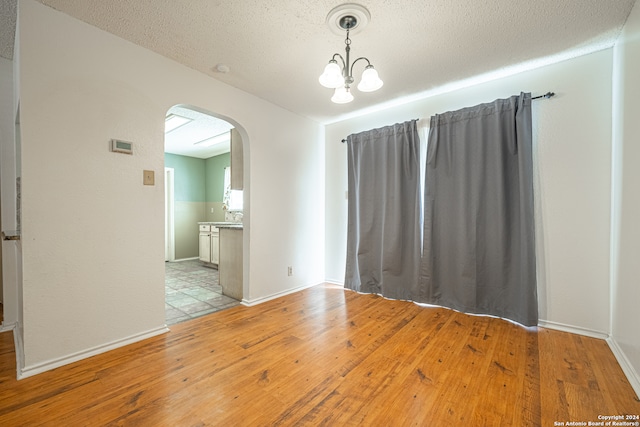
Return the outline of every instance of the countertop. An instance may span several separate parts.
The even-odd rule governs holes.
[[[232,222],[198,222],[199,225],[211,225],[220,228],[241,229],[243,229],[243,225],[242,223]]]

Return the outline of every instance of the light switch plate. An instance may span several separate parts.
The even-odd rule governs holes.
[[[154,185],[155,183],[154,175],[154,171],[150,170],[144,170],[143,173],[143,184],[146,185]]]

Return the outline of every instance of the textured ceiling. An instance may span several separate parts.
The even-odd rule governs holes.
[[[317,78],[334,52],[344,53],[344,39],[330,31],[325,22],[328,12],[342,2],[335,0],[189,0],[38,0],[47,5],[301,115],[326,123],[362,109],[409,95],[429,91],[450,83],[517,64],[528,63],[552,56],[568,57],[608,47],[615,42],[635,0],[363,0],[359,2],[371,12],[371,20],[365,29],[352,37],[352,57],[365,56],[374,64],[385,84],[379,91],[371,93],[354,92],[355,102],[339,106],[329,101],[333,91],[319,86]],[[6,22],[7,14],[15,13],[15,0],[0,0],[0,36],[5,40],[12,24]],[[12,42],[3,41],[1,55],[10,58]],[[231,68],[227,74],[213,71],[220,62]],[[362,73],[358,63],[354,75]]]
[[[17,0],[0,0],[0,57],[9,59],[13,59],[14,38],[16,26],[16,10]]]

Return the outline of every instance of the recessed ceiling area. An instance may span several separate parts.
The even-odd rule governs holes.
[[[353,58],[364,56],[371,60],[385,86],[374,93],[357,93],[354,102],[338,106],[330,101],[332,91],[321,86],[317,80],[333,53],[344,53],[344,36],[334,33],[326,21],[330,11],[344,2],[332,0],[305,1],[293,0],[272,0],[267,2],[223,1],[178,2],[151,0],[37,0],[55,9],[295,113],[322,123],[331,123],[364,111],[375,106],[429,93],[434,90],[477,76],[523,64],[530,69],[613,46],[636,0],[495,0],[479,1],[457,0],[369,0],[361,2],[371,14],[366,27],[352,34],[351,53]],[[0,55],[12,59],[16,0],[2,0],[0,11]],[[357,64],[354,75],[362,75],[362,64]],[[219,72],[218,64],[223,64],[225,72]]]
[[[234,126],[225,121],[203,113],[182,106],[174,106],[167,113],[167,118],[174,119],[186,119],[177,122],[175,128],[165,127],[165,153],[175,154],[204,159],[230,152],[230,141],[229,137],[230,131]],[[165,124],[171,123],[167,120]]]

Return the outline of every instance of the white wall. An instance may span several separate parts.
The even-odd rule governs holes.
[[[13,173],[12,154],[14,139],[14,129],[15,117],[13,103],[14,98],[13,93],[13,62],[4,58],[0,58],[0,174],[0,186],[0,191],[5,192],[6,196],[15,198],[14,193],[11,191],[15,182]],[[10,202],[2,205],[0,215],[4,221],[1,227],[3,231],[15,229],[15,224],[9,220],[15,216],[15,208]],[[16,315],[10,310],[16,307],[15,301],[9,305],[10,313],[4,313],[4,323],[15,323]],[[7,289],[7,296],[10,300],[15,300],[15,291],[9,282]],[[9,242],[2,245],[8,247],[2,251],[10,251],[12,246],[16,243]],[[0,302],[4,301],[4,289],[0,285]]]
[[[246,199],[245,230],[245,298],[254,300],[323,281],[324,176],[321,126],[42,5],[31,0],[19,3],[21,120],[22,124],[24,345],[25,373],[43,370],[125,342],[164,330],[163,138],[164,115],[175,104],[194,106],[237,124],[245,142],[245,195]],[[110,153],[107,144],[112,137],[134,142],[134,156]],[[156,186],[142,186],[143,169],[155,170]],[[294,268],[294,277],[286,277],[289,264]]]
[[[613,179],[612,276],[612,338],[623,355],[622,365],[635,388],[636,393],[640,396],[640,318],[639,314],[640,290],[639,282],[640,272],[640,227],[638,223],[640,216],[640,194],[639,190],[640,176],[640,107],[637,102],[640,97],[640,19],[640,4],[636,2],[615,48],[614,73],[614,103],[613,116],[614,120],[613,139],[614,172]]]
[[[578,58],[437,96],[326,126],[327,183],[326,188],[326,275],[329,280],[343,283],[345,258],[347,209],[345,196],[346,186],[346,146],[339,141],[352,133],[417,118],[427,118],[434,114],[474,105],[528,91],[536,95],[552,91],[557,94],[553,99],[533,102],[534,147],[538,161],[536,199],[539,264],[539,303],[541,319],[560,326],[582,329],[589,333],[605,336],[609,333],[609,249],[611,150],[612,48]]]
[[[0,58],[0,187],[0,193],[2,198],[1,215],[1,229],[6,232],[16,231],[16,167],[15,144],[15,126],[17,110],[16,89],[13,81],[15,62]],[[1,241],[2,247],[3,311],[2,330],[12,329],[16,324],[20,325],[21,315],[19,308],[21,304],[21,297],[18,286],[20,278],[20,266],[19,262],[20,254],[20,241]],[[22,330],[18,329],[15,333],[21,338]],[[15,50],[15,56],[19,56],[19,51]]]

